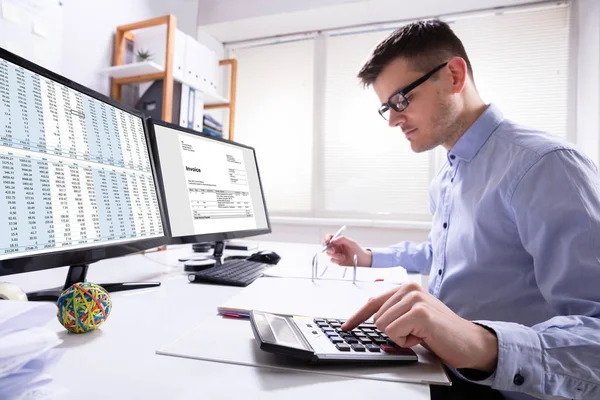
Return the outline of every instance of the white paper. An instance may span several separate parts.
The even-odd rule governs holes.
[[[54,392],[47,390],[47,385],[52,379],[44,372],[48,367],[57,361],[62,352],[54,348],[62,342],[54,331],[44,326],[52,319],[56,317],[57,307],[51,303],[44,303],[8,300],[1,300],[0,305],[0,399],[40,399],[51,398]]]
[[[324,366],[311,365],[282,357],[260,350],[256,342],[251,329],[250,320],[228,319],[215,316],[211,316],[173,342],[157,350],[158,354],[241,365],[299,371],[310,373],[347,377],[357,379],[425,384],[449,385],[450,381],[445,373],[442,365],[438,358],[420,345],[413,347],[419,358],[419,362],[402,365],[395,364],[385,365],[337,365],[333,364]]]
[[[55,304],[40,302],[29,302],[5,300],[0,300],[0,337],[11,331],[15,331],[43,325],[50,321],[51,319],[56,318],[57,308]]]
[[[399,284],[408,282],[408,275],[406,271],[403,267],[384,268],[373,268],[357,267],[356,281],[363,282],[372,282],[381,281]],[[334,280],[353,281],[353,268],[331,264],[319,267],[316,278],[322,280]],[[273,277],[311,279],[312,275],[311,268],[299,267],[291,267],[283,265],[279,265],[268,269],[264,272],[264,276]]]
[[[0,343],[0,376],[2,369],[2,361],[7,358],[36,353],[42,350],[54,347],[61,343],[55,332],[43,327],[35,327],[17,331],[2,336]]]

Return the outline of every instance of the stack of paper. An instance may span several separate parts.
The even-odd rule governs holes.
[[[59,358],[60,353],[54,348],[62,342],[53,331],[44,327],[51,318],[56,318],[56,305],[48,303],[39,303],[19,301],[4,300],[0,302],[0,399],[37,399],[54,398],[58,391],[50,386],[52,379],[45,371]]]

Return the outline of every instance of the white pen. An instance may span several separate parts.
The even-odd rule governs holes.
[[[330,240],[326,246],[325,245],[321,251],[321,252],[325,252],[327,250],[331,247],[333,241],[338,238],[341,234],[346,228],[346,225],[343,225],[333,236]]]

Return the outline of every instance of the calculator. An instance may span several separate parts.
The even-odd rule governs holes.
[[[418,356],[412,349],[399,347],[383,332],[378,329],[374,323],[365,322],[351,331],[342,331],[341,326],[345,320],[326,318],[316,318],[300,316],[287,316],[252,310],[250,314],[251,327],[257,343],[261,350],[279,355],[303,360],[309,363],[321,363],[336,362],[349,363],[370,361],[377,362],[409,363],[418,361]]]

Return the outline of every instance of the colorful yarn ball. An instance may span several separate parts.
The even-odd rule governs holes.
[[[57,316],[60,323],[69,331],[75,333],[85,333],[94,330],[100,326],[108,317],[112,308],[112,303],[108,292],[102,287],[96,284],[88,282],[80,282],[72,285],[61,293],[57,303],[58,307],[58,312]]]

